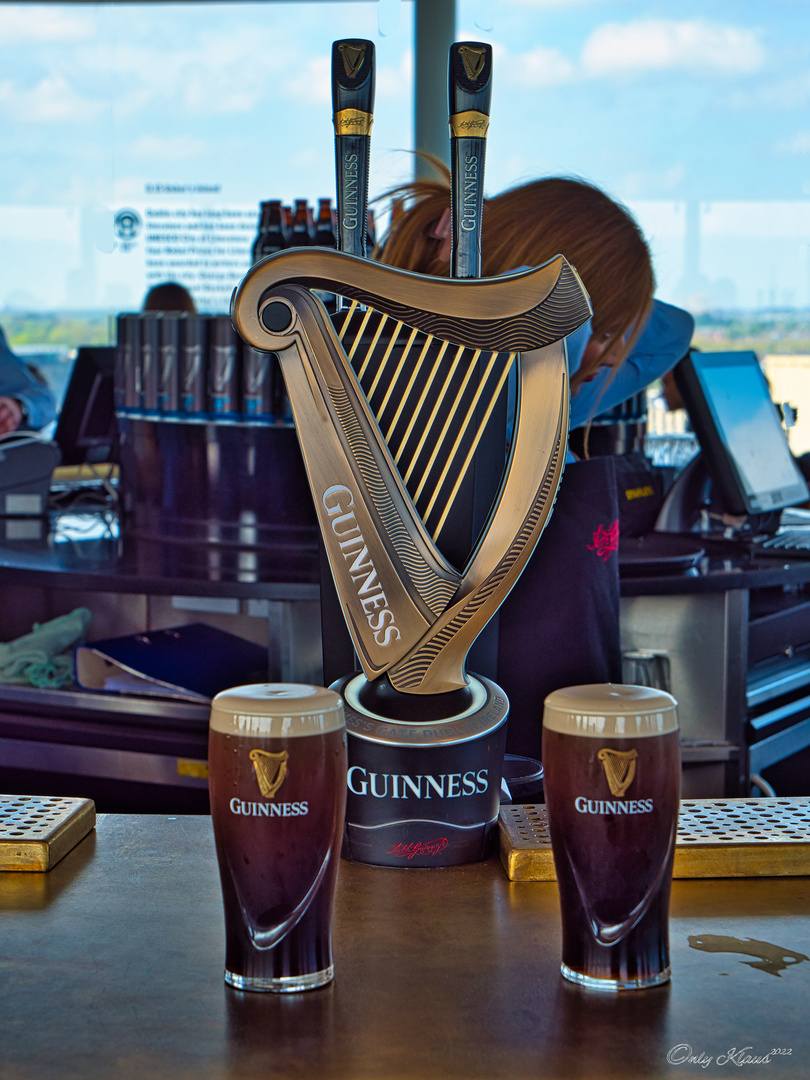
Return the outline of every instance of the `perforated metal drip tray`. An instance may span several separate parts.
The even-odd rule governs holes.
[[[95,805],[92,800],[77,798],[0,795],[0,871],[48,871],[55,865],[85,836],[95,827],[96,819]]]
[[[681,800],[673,876],[677,878],[693,878],[810,875],[810,798],[762,798],[756,799]],[[556,881],[545,805],[505,805],[500,812],[500,849],[502,861],[510,880]]]

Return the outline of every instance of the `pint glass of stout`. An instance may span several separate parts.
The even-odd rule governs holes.
[[[588,988],[609,991],[643,988],[666,982],[670,978],[668,928],[669,902],[680,793],[680,759],[676,701],[666,692],[652,688],[613,684],[599,684],[560,689],[546,697],[543,718],[543,752],[545,797],[561,906],[563,939],[562,974],[566,979]]]
[[[332,911],[346,800],[346,736],[342,701],[336,693],[322,688],[296,684],[262,684],[234,688],[218,694],[212,701],[209,734],[210,803],[224,903],[226,938],[225,982],[241,990],[292,992],[321,987],[333,979],[331,935]]]

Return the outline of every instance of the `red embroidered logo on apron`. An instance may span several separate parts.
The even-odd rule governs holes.
[[[593,535],[593,542],[587,546],[589,550],[593,550],[605,561],[607,561],[611,553],[618,550],[619,542],[619,523],[618,519],[609,526],[599,525]]]

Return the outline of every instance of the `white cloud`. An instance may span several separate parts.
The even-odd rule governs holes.
[[[687,176],[685,165],[681,164],[676,164],[662,170],[642,170],[625,173],[617,187],[629,197],[633,197],[647,191],[664,192],[670,193],[678,191]]]
[[[376,99],[401,99],[405,94],[409,94],[413,78],[414,58],[412,49],[408,48],[403,53],[398,67],[379,65],[376,74]]]
[[[582,5],[595,2],[593,0],[499,0],[504,7],[511,7],[541,9],[565,6],[569,7],[575,4]]]
[[[504,68],[505,81],[511,84],[529,88],[537,88],[551,86],[570,81],[574,76],[574,65],[557,50],[541,46],[527,52],[509,56],[506,64],[498,66]]]
[[[201,156],[209,151],[210,147],[204,140],[186,135],[175,137],[162,137],[151,135],[144,135],[131,144],[126,146],[127,154],[135,158],[148,160],[157,159],[167,162],[187,161]]]
[[[2,4],[0,8],[0,48],[19,44],[72,41],[81,40],[93,36],[96,30],[96,21],[92,11],[80,10],[67,10],[60,5],[36,6],[27,4],[11,5]]]
[[[331,104],[331,56],[322,56],[308,60],[285,85],[284,94],[285,99],[291,99],[301,103],[321,105]]]
[[[810,154],[810,130],[797,131],[790,139],[777,142],[775,148],[778,153],[789,155],[806,155]]]
[[[806,200],[774,200],[740,201],[725,200],[701,206],[701,235],[706,236],[726,235],[764,238],[770,240],[777,237],[806,241],[810,235],[810,203]]]
[[[97,118],[105,107],[102,103],[89,100],[76,93],[64,76],[59,74],[45,77],[33,88],[25,90],[7,80],[0,84],[0,106],[11,112],[15,121],[35,123],[64,122],[71,123],[84,122]]]
[[[289,79],[287,71],[293,61],[289,55],[278,56],[278,50],[268,48],[272,38],[261,28],[237,27],[232,34],[204,35],[201,40],[171,50],[131,45],[111,53],[99,53],[85,57],[85,67],[92,66],[100,75],[109,67],[117,84],[114,103],[117,119],[130,118],[143,111],[154,107],[197,115],[248,114],[269,97],[278,97],[276,86],[286,86]]]
[[[737,87],[729,97],[729,103],[737,109],[756,108],[776,108],[782,110],[805,109],[810,101],[810,73],[802,68],[792,64],[787,64],[778,72],[774,72],[770,78]]]
[[[660,19],[640,19],[625,24],[607,23],[595,30],[583,47],[581,61],[584,72],[592,76],[625,74],[653,70],[694,70],[725,75],[748,74],[758,70],[764,63],[764,51],[755,32],[745,28],[710,23],[701,19],[679,21]]]

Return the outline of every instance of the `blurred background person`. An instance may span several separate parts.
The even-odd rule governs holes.
[[[185,287],[175,282],[165,282],[152,287],[145,297],[142,309],[144,311],[158,311],[187,312],[191,314],[196,314],[197,309],[190,293]]]
[[[12,352],[0,327],[0,435],[6,435],[21,429],[40,430],[56,418],[56,401],[45,380],[33,366],[26,363]]]

